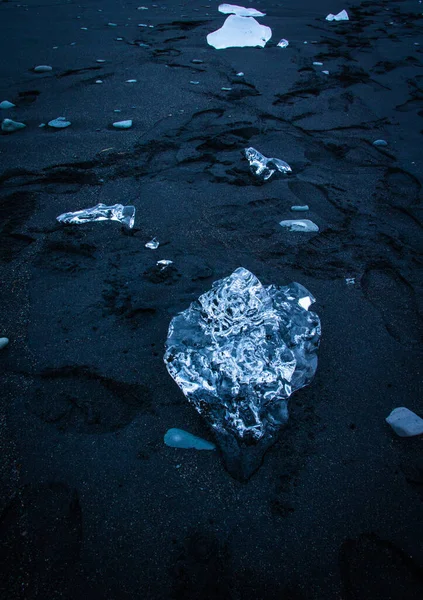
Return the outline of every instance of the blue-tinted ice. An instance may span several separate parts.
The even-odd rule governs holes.
[[[166,433],[164,437],[164,441],[166,445],[171,447],[188,449],[207,450],[215,450],[215,446],[214,444],[181,429],[171,428]]]
[[[292,171],[291,167],[283,160],[275,158],[268,158],[263,155],[254,148],[250,147],[245,149],[244,148],[244,153],[249,163],[251,172],[258,178],[265,181],[269,179],[276,171],[287,173]]]
[[[57,218],[59,222],[71,224],[78,224],[96,221],[103,221],[108,220],[117,221],[129,228],[133,228],[135,220],[135,207],[131,205],[125,206],[118,204],[110,206],[100,203],[93,207],[78,211],[60,214]]]
[[[262,285],[255,275],[243,268],[238,268],[232,275],[214,283],[212,289],[203,295],[186,310],[175,317],[170,323],[164,359],[168,370],[187,398],[215,431],[218,440],[231,436],[231,448],[240,443],[256,444],[267,436],[272,437],[277,429],[288,420],[287,400],[292,393],[310,382],[317,368],[317,352],[321,331],[319,317],[308,309],[315,299],[302,285],[295,283],[283,287]]]

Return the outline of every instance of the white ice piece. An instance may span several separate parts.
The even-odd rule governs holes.
[[[115,127],[117,129],[128,129],[133,126],[132,125],[133,121],[131,120],[122,120],[124,121],[115,122],[113,123],[113,127]]]
[[[164,441],[167,446],[175,448],[193,449],[200,450],[215,450],[216,446],[214,444],[183,430],[175,428],[171,428],[166,433],[164,437]]]
[[[48,122],[48,126],[59,129],[64,128],[65,128],[71,125],[71,121],[67,121],[65,117],[59,117],[57,118],[52,120]]]
[[[6,132],[8,133],[17,131],[26,127],[27,126],[23,123],[14,121],[6,118],[2,121],[1,127],[2,131]]]
[[[388,146],[388,143],[384,140],[382,139],[378,139],[374,141],[373,144],[375,146],[383,147]]]
[[[12,103],[6,100],[0,102],[0,109],[7,109],[15,107],[15,104]]]
[[[281,226],[295,232],[319,232],[319,227],[315,223],[307,219],[301,220],[284,220],[280,222]]]
[[[10,340],[6,337],[1,337],[0,340],[0,350],[4,348],[8,345],[9,341]]]
[[[386,419],[386,422],[390,425],[397,435],[401,437],[410,437],[423,434],[423,419],[413,412],[405,407],[399,407],[394,409]]]
[[[162,270],[174,263],[173,262],[172,260],[163,259],[156,262],[157,265],[162,267],[161,271]]]
[[[331,12],[328,16],[327,14],[326,20],[329,21],[347,21],[350,19],[346,10],[343,10],[340,12],[336,15],[333,15]]]
[[[285,39],[281,39],[277,45],[279,47],[284,48],[288,47],[289,43],[289,41]]]
[[[272,35],[271,28],[260,24],[254,18],[235,15],[229,15],[221,28],[207,35],[207,43],[217,49],[222,49],[232,47],[264,47]]]
[[[47,65],[41,65],[34,67],[34,72],[38,73],[42,73],[52,71],[52,67]]]
[[[145,244],[145,247],[151,249],[155,250],[156,249],[159,247],[159,241],[155,238],[153,238],[153,239]]]
[[[305,212],[309,210],[309,206],[307,205],[295,205],[291,206],[291,211],[298,212]]]
[[[135,79],[130,79],[125,81],[127,82],[125,83],[135,83],[138,81]]]
[[[228,4],[222,4],[218,6],[218,11],[224,14],[234,14],[239,16],[250,17],[261,17],[267,15],[253,8],[246,8],[241,6]]]

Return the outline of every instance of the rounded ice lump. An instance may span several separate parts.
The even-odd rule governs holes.
[[[239,268],[229,276],[214,283],[211,290],[205,293],[186,310],[175,317],[170,323],[164,359],[167,369],[187,398],[218,434],[234,436],[240,443],[255,444],[267,436],[272,437],[276,429],[288,420],[287,400],[292,393],[310,382],[317,368],[317,352],[321,331],[319,316],[307,309],[316,300],[302,285],[295,283],[283,287],[262,285],[255,275],[244,268]]]

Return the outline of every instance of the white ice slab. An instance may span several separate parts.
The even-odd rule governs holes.
[[[258,17],[265,16],[265,14],[253,8],[246,8],[241,6],[228,4],[221,4],[218,8],[219,12],[226,14],[234,14],[240,16]]]
[[[331,12],[328,16],[327,14],[326,20],[329,21],[347,21],[350,19],[346,10],[342,10],[341,12],[334,16]]]
[[[423,419],[410,410],[405,407],[399,407],[394,409],[386,419],[386,421],[399,436],[404,437],[410,437],[423,434]]]
[[[263,48],[272,35],[271,28],[260,24],[253,17],[245,17],[234,15],[230,15],[225,21],[222,27],[218,30],[207,35],[207,43],[217,49],[222,49],[230,47],[254,47],[259,46]]]

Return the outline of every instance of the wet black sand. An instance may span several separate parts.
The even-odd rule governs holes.
[[[273,37],[265,49],[213,50],[204,37],[224,23],[215,3],[164,3],[138,11],[139,3],[97,2],[82,4],[50,2],[0,2],[1,97],[18,105],[0,115],[27,123],[26,129],[0,138],[0,202],[1,334],[12,341],[1,353],[0,587],[3,598],[211,599],[350,600],[423,598],[422,500],[423,488],[422,439],[398,439],[383,420],[393,408],[403,405],[421,414],[421,233],[423,9],[419,1],[312,2],[252,3],[268,15],[260,21],[273,28]],[[210,439],[210,433],[167,373],[162,359],[169,320],[212,284],[241,265],[253,271],[264,284],[299,281],[315,294],[323,330],[319,367],[312,385],[291,397],[291,422],[249,483],[239,483],[226,473],[216,453],[173,450],[163,445],[163,434],[173,426]],[[115,222],[63,228],[54,219],[60,213],[98,204],[133,203],[137,210],[135,231],[129,236]],[[246,145],[289,162],[294,175],[256,185],[240,152]],[[319,234],[292,234],[281,229],[277,222],[292,217],[291,204],[309,204],[307,216],[320,226]],[[58,132],[37,125],[65,115],[73,126]],[[347,7],[349,23],[326,23],[324,17]],[[135,123],[129,131],[114,131],[110,123],[131,117]],[[158,258],[175,261],[162,278],[154,265]],[[53,66],[53,72],[37,75],[30,70],[39,63]],[[156,252],[143,247],[155,235],[162,243]],[[291,40],[287,50],[275,46],[281,37]],[[387,148],[371,145],[378,137],[388,141]]]

